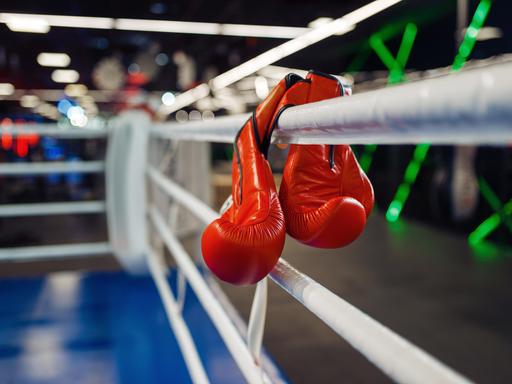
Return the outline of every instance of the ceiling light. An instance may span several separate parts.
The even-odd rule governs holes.
[[[201,113],[197,110],[192,110],[189,114],[189,120],[201,120],[202,118]]]
[[[261,54],[250,60],[218,76],[212,80],[212,88],[215,90],[225,87],[253,73],[262,68],[303,49],[334,34],[338,33],[347,32],[352,29],[355,24],[397,3],[402,0],[377,0],[329,23],[312,30],[301,36],[286,42]]]
[[[35,109],[36,112],[40,114],[45,116],[48,115],[52,115],[57,111],[55,107],[47,103],[41,103],[43,104],[39,104]]]
[[[316,28],[326,24],[333,21],[335,19],[328,17],[320,17],[310,22],[307,26],[310,28]]]
[[[83,106],[95,105],[95,101],[93,97],[88,95],[87,95],[79,98],[79,103]]]
[[[155,61],[157,65],[161,66],[165,66],[169,61],[168,55],[164,53],[160,53],[155,57]]]
[[[136,74],[140,72],[140,68],[139,64],[135,63],[131,63],[128,67],[128,73],[134,75],[132,74]]]
[[[88,91],[88,87],[83,84],[68,84],[64,89],[65,94],[71,97],[80,97],[86,95]]]
[[[74,106],[68,99],[62,99],[58,102],[57,107],[58,111],[64,115],[67,115],[68,111]]]
[[[167,108],[171,108],[175,111],[179,109],[189,105],[200,99],[209,95],[210,91],[210,87],[206,84],[202,84],[185,92],[177,96],[175,101],[172,106]]]
[[[173,93],[169,92],[166,92],[162,95],[161,99],[162,103],[167,106],[169,106],[173,104],[175,100],[175,96]]]
[[[188,120],[188,113],[184,110],[179,110],[176,114],[176,116],[175,117],[177,122],[184,122]]]
[[[23,95],[20,99],[20,105],[25,108],[35,108],[40,103],[40,99],[35,95]]]
[[[307,24],[309,28],[317,28],[321,26],[329,23],[333,21],[334,21],[334,19],[329,17],[320,17],[316,19]],[[355,29],[356,25],[354,23],[349,29],[345,30],[339,32],[334,34],[335,35],[339,36],[344,34]]]
[[[116,19],[115,29],[137,31],[164,32],[179,33],[202,34],[211,34],[215,35],[220,33],[220,24],[216,23],[187,22],[179,21],[153,20],[141,19]]]
[[[76,118],[80,116],[85,114],[83,108],[79,106],[70,106],[67,108],[66,115],[69,119],[71,119]]]
[[[376,0],[346,15],[312,30],[273,48],[219,75],[211,80],[209,85],[204,83],[190,90],[179,95],[176,99],[175,104],[171,107],[162,106],[159,112],[169,114],[180,108],[185,107],[200,99],[200,94],[205,92],[195,92],[202,88],[206,88],[215,92],[232,84],[256,72],[261,69],[282,59],[307,47],[336,34],[342,34],[353,30],[356,24],[380,12],[401,1],[402,0]],[[203,97],[209,95],[208,91]]]
[[[376,0],[350,13],[327,24],[323,25],[267,51],[244,63],[218,76],[211,81],[211,86],[213,90],[223,88],[253,73],[266,66],[274,63],[284,58],[324,39],[338,33],[345,33],[353,29],[354,25],[379,12],[401,1],[402,0]]]
[[[17,31],[47,33],[51,27],[62,27],[96,29],[112,29],[136,31],[217,35],[274,38],[290,39],[301,35],[310,30],[310,28],[279,26],[236,24],[227,24],[200,22],[194,22],[142,19],[117,19],[101,17],[70,16],[60,15],[36,14],[7,13],[0,13],[0,22],[8,24],[9,29]]]
[[[258,25],[234,24],[225,24],[197,22],[170,21],[158,20],[129,19],[116,19],[116,29],[156,32],[179,33],[204,34],[217,35],[240,36],[280,38],[284,38],[289,39],[300,35],[309,30],[308,28]]]
[[[85,127],[83,126],[87,125],[88,119],[86,115],[84,114],[80,114],[70,118],[70,123],[74,126],[81,127]]]
[[[0,96],[8,96],[13,94],[15,89],[14,85],[10,83],[0,83]]]
[[[0,13],[0,21],[6,24],[8,28],[12,31],[18,32],[41,33],[47,33],[50,29],[50,25],[44,18],[38,17],[34,15],[14,14],[10,14]]]
[[[212,120],[216,117],[215,116],[212,110],[207,110],[202,113],[202,119],[206,121]]]
[[[42,52],[37,57],[37,61],[41,66],[54,67],[67,67],[70,63],[70,58],[68,54],[62,53],[54,53]]]
[[[255,25],[233,24],[221,24],[220,35],[239,36],[261,37],[270,38],[278,38],[289,39],[294,38],[309,31],[309,28],[294,27],[276,26]]]
[[[140,19],[117,19],[115,29],[124,30],[156,32],[181,33],[218,35],[256,37],[279,38],[283,38],[287,39],[296,37],[308,31],[309,28],[258,25],[236,24],[222,24],[216,23],[194,22],[175,21]]]
[[[15,13],[0,13],[0,22],[6,23],[11,30],[15,30],[9,24],[17,25],[24,30],[16,29],[16,31],[45,33],[48,32],[51,26],[60,27],[82,28],[95,29],[113,29],[114,19],[110,18],[98,17],[71,16],[61,15],[33,14]]]
[[[61,83],[73,83],[78,81],[79,79],[79,74],[78,72],[74,70],[70,70],[58,69],[59,70],[54,70],[51,76],[51,77],[54,82]]]
[[[113,29],[114,19],[111,18],[99,17],[67,16],[59,15],[38,15],[46,20],[50,26],[61,27],[81,28],[96,29]]]

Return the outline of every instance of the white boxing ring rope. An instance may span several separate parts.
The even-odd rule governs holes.
[[[160,235],[166,246],[173,256],[177,264],[187,279],[203,307],[208,314],[245,378],[250,383],[258,383],[262,382],[262,375],[266,374],[256,365],[252,356],[242,337],[231,320],[215,297],[193,262],[176,237],[167,226],[164,219],[155,207],[151,207],[149,211],[149,217],[156,230]],[[263,382],[269,382],[269,378],[263,378]]]
[[[100,173],[105,171],[105,163],[102,161],[65,161],[67,162],[60,161],[56,162],[50,161],[52,162],[38,162],[16,163],[6,163],[0,164],[0,176],[27,175],[38,175],[52,173],[73,173],[77,172],[84,173]]]
[[[392,379],[399,383],[470,383],[467,379],[365,314],[304,274],[296,270],[281,258],[276,266],[269,276],[275,282],[317,316],[326,324],[358,350]],[[201,201],[173,182],[155,168],[148,167],[148,176],[159,188],[186,208],[205,224],[209,224],[218,214]],[[170,230],[161,228],[161,235],[170,235]],[[159,214],[153,210],[151,214],[154,223]]]
[[[193,340],[188,328],[181,314],[181,309],[173,294],[165,273],[165,268],[162,263],[157,254],[149,249],[147,259],[150,272],[160,295],[171,327],[173,330],[189,372],[194,383],[203,384],[208,384],[209,382]]]
[[[87,128],[78,129],[75,127],[62,127],[55,123],[46,123],[42,124],[38,123],[25,123],[21,125],[2,125],[0,128],[0,133],[11,135],[15,137],[22,135],[35,134],[42,136],[48,136],[65,139],[72,139],[103,138],[108,136],[108,127],[99,129]]]
[[[289,108],[279,117],[278,128],[274,132],[274,142],[312,144],[415,144],[420,143],[443,144],[492,144],[501,145],[512,142],[512,62],[503,62],[430,79],[407,83],[344,97]],[[244,114],[202,122],[198,121],[183,123],[157,123],[151,129],[152,136],[168,139],[232,143],[236,133],[250,115]]]
[[[112,252],[112,248],[108,242],[93,242],[91,243],[77,243],[69,244],[47,245],[21,247],[7,248],[0,249],[0,261],[6,261],[15,262],[22,261],[45,260],[73,256],[91,256],[111,254]]]
[[[80,202],[71,202],[49,203],[14,204],[8,204],[0,205],[0,217],[40,216],[70,214],[78,214],[101,213],[105,212],[106,206],[104,201],[84,201]]]

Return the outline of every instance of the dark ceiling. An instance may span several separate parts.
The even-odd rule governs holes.
[[[279,39],[232,37],[85,29],[52,28],[48,34],[15,33],[0,23],[0,80],[14,83],[17,88],[63,88],[50,79],[51,69],[39,66],[36,62],[37,53],[45,51],[66,52],[72,57],[71,67],[80,72],[82,82],[92,89],[91,72],[100,59],[114,55],[120,58],[126,69],[140,53],[156,50],[171,55],[177,51],[184,51],[196,61],[198,81],[202,80],[206,68],[212,67],[221,72],[284,41]],[[1,0],[0,12],[10,12],[135,18],[274,25],[305,27],[309,22],[321,16],[336,18],[369,2],[368,0],[346,0],[342,1],[320,0],[268,0],[250,1],[230,0],[210,1],[206,0],[140,1],[101,0],[75,1],[54,0],[50,1],[25,1]],[[454,40],[456,0],[405,0],[391,8],[359,24],[355,30],[343,36],[335,36],[280,61],[278,65],[306,69],[312,68],[333,73],[342,73],[365,46],[371,34],[393,26],[395,31],[386,36],[386,43],[393,53],[400,43],[403,27],[408,21],[418,24],[418,33],[408,67],[412,69],[424,69],[450,65],[456,50]],[[168,65],[161,67],[157,76],[144,87],[149,90],[178,89],[176,82],[176,67],[171,59]],[[510,35],[511,24],[508,19],[512,9],[510,2],[494,3],[487,24],[501,27],[506,37]],[[477,44],[473,57],[486,57],[512,50],[511,39],[503,38]],[[385,70],[384,66],[375,54],[371,53],[361,70]],[[477,2],[473,1],[469,12],[474,11]]]

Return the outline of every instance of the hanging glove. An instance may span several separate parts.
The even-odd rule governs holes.
[[[321,248],[337,248],[349,244],[359,236],[365,227],[366,219],[372,210],[374,201],[373,188],[367,177],[361,169],[349,145],[291,145],[283,173],[279,196],[285,217],[287,231],[289,235],[308,245]],[[312,72],[306,77],[311,82],[307,103],[343,95],[343,87],[335,77]]]
[[[212,272],[222,280],[234,284],[254,284],[266,276],[273,268],[279,259],[284,245],[286,228],[283,215],[270,166],[266,158],[270,141],[271,131],[278,113],[287,103],[298,103],[306,100],[306,93],[301,89],[308,86],[300,76],[290,74],[275,87],[237,134],[234,144],[234,154],[232,166],[232,205],[221,217],[207,226],[202,237],[202,252],[205,262]]]

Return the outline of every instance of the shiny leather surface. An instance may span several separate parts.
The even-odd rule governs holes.
[[[308,145],[291,147],[283,178],[283,185],[278,196],[270,167],[266,157],[271,135],[280,113],[287,107],[316,101],[341,95],[341,86],[335,78],[310,73],[305,80],[291,74],[281,81],[257,108],[252,118],[248,120],[235,139],[235,154],[232,165],[232,190],[233,204],[221,217],[213,222],[205,229],[202,239],[202,252],[206,264],[217,277],[229,283],[243,285],[256,283],[271,271],[280,257],[284,244],[286,231],[294,237],[308,244],[323,247],[337,247],[352,241],[362,230],[373,203],[373,191],[369,182],[360,169],[349,147],[343,146]],[[331,170],[331,148],[334,148],[334,165]]]
[[[349,145],[291,145],[284,171],[280,192],[280,199],[285,216],[287,231],[291,236],[306,244],[321,248],[335,248],[345,246],[357,238],[363,230],[368,216],[372,210],[374,201],[373,189],[367,177],[359,166]],[[307,77],[311,82],[307,103],[343,95],[343,90],[338,82],[334,79],[310,73]]]
[[[229,283],[243,285],[256,283],[267,275],[277,263],[283,249],[285,238],[285,227],[284,218],[269,163],[266,159],[261,147],[264,140],[267,136],[269,127],[275,112],[280,106],[286,91],[286,83],[283,79],[258,107],[253,118],[249,119],[237,136],[235,143],[235,154],[232,165],[232,188],[233,204],[224,214],[205,229],[202,239],[202,252],[206,264],[217,277]]]

